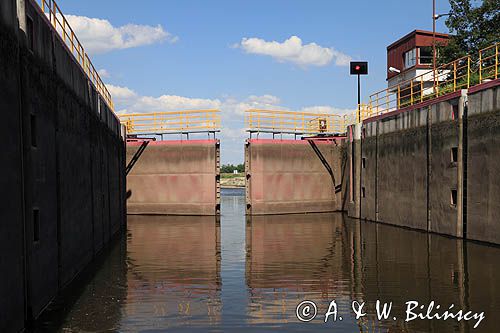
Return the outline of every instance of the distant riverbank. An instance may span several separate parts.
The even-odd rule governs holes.
[[[236,174],[222,173],[221,174],[221,178],[220,183],[222,188],[240,188],[245,187],[245,178],[243,173]]]

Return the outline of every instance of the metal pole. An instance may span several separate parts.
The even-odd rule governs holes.
[[[360,90],[360,74],[357,75],[358,83],[357,91],[358,101],[358,123],[362,122],[361,121],[361,108],[360,103],[361,105]]]

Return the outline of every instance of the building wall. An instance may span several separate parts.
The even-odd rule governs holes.
[[[387,68],[392,67],[401,70],[401,73],[409,69],[404,69],[404,53],[412,49],[425,46],[432,46],[434,38],[432,32],[419,30],[416,30],[387,47]],[[435,37],[438,44],[445,45],[448,43],[449,36],[438,32]],[[419,64],[418,60],[419,52],[417,49],[417,62],[415,66],[410,69],[425,69],[429,70],[433,69],[431,65]],[[400,74],[394,73],[387,71],[387,80],[402,75]]]
[[[0,331],[20,331],[25,321],[36,318],[57,294],[80,273],[116,232],[125,225],[123,199],[124,144],[118,119],[100,99],[95,89],[46,18],[31,1],[7,1],[0,3],[0,104],[7,107],[1,124],[4,147],[2,151],[2,195],[0,244],[4,247],[1,262],[4,274],[0,284]],[[32,47],[27,43],[26,22],[29,17],[33,24],[33,39]],[[96,151],[106,151],[99,161],[95,161]],[[102,205],[100,197],[107,197],[112,205]],[[110,226],[103,229],[103,220]]]
[[[150,142],[126,179],[130,196],[127,201],[128,213],[133,214],[197,215],[217,215],[220,207],[218,188],[220,170],[218,156],[219,140],[188,140],[186,141],[166,141]],[[127,144],[127,163],[132,159],[142,142]]]
[[[325,167],[308,142],[304,140],[261,140],[249,139],[246,144],[245,154],[247,181],[247,214],[255,215],[337,211],[342,209],[341,184],[342,155],[343,149],[340,141],[326,142],[316,142],[317,146],[333,171],[334,181]]]

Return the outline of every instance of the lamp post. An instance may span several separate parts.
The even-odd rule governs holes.
[[[436,14],[436,0],[433,0],[433,52],[433,62],[434,92],[436,88],[436,75],[437,59],[436,40],[436,21],[441,17],[450,15],[450,13],[446,14]]]
[[[436,92],[436,0],[433,0],[433,90],[435,94]]]
[[[350,62],[350,74],[353,75],[357,75],[357,96],[358,100],[357,115],[357,123],[361,122],[361,91],[360,76],[363,75],[367,75],[368,73],[368,62],[362,61],[353,61],[355,62]]]

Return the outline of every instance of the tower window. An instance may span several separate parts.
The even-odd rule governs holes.
[[[411,50],[404,53],[403,58],[404,56],[404,68],[406,69],[412,67],[416,65],[416,50],[415,48]]]
[[[433,48],[428,46],[424,46],[426,47],[420,47],[419,50],[419,64],[427,65],[431,65],[433,62]]]

